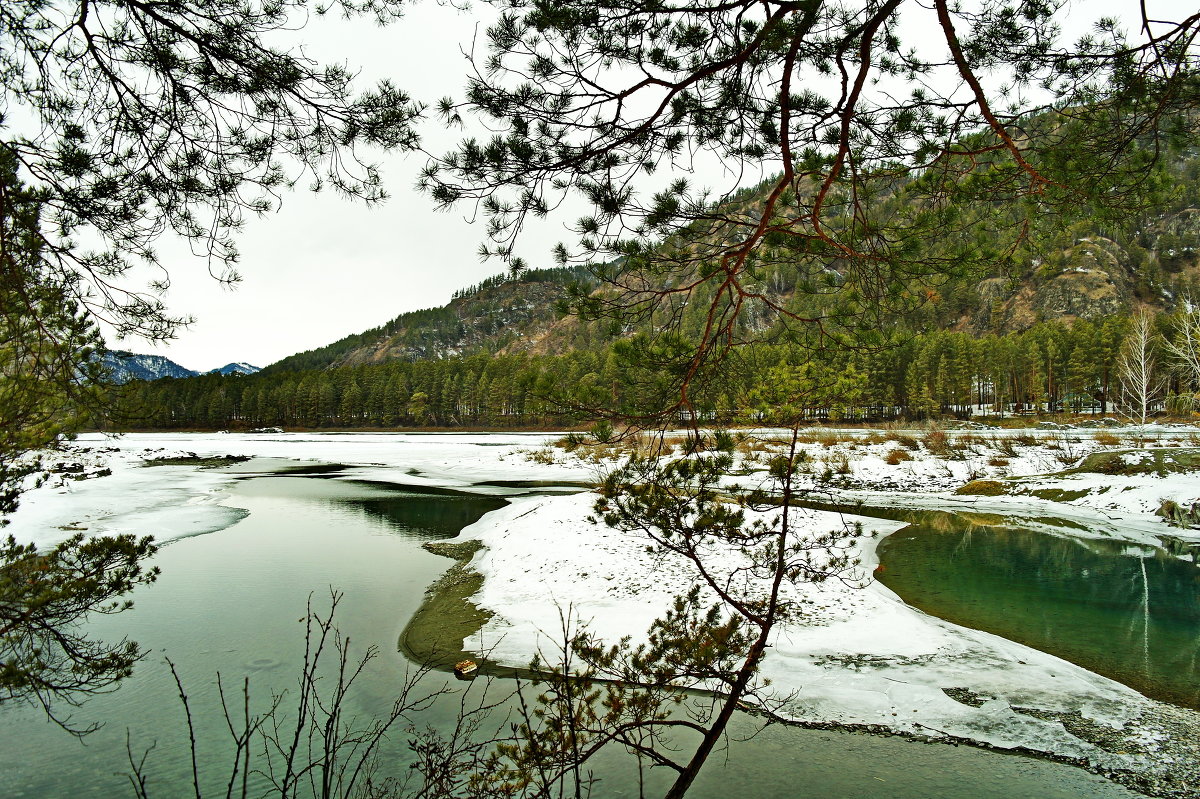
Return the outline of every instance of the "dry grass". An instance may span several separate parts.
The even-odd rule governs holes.
[[[913,460],[912,455],[905,449],[897,447],[889,452],[884,459],[887,464],[892,465],[898,465],[903,462]]]
[[[885,440],[893,441],[905,449],[914,451],[920,449],[920,443],[913,437],[894,430],[889,430],[885,435]]]
[[[1112,433],[1105,431],[1098,431],[1093,435],[1093,439],[1096,444],[1103,447],[1114,448],[1120,446],[1120,438]]]
[[[748,456],[774,452],[779,448],[780,443],[757,438],[747,437],[738,442],[737,450],[740,454]]]
[[[829,430],[822,430],[814,433],[814,441],[828,449],[842,443],[850,442],[854,440],[853,436]]]
[[[557,463],[557,453],[553,447],[545,447],[540,449],[524,452],[526,459],[532,462],[545,465],[552,465]]]
[[[999,481],[991,480],[973,480],[956,490],[955,494],[964,495],[991,496],[1002,495],[1006,493],[1005,485]]]
[[[1029,432],[1025,432],[1011,437],[1009,440],[1013,441],[1017,445],[1030,447],[1034,446],[1039,442],[1036,436]]]
[[[988,459],[988,465],[995,467],[1005,467],[1009,465],[1010,461],[1002,457],[996,456]]]
[[[585,461],[596,462],[618,459],[631,456],[650,457],[670,456],[687,442],[687,436],[682,434],[650,435],[643,433],[625,433],[606,442],[600,442],[588,434],[573,433],[554,442],[554,446],[562,449]]]
[[[923,442],[928,451],[934,455],[943,456],[948,455],[955,451],[946,432],[936,428],[931,428],[923,438]]]
[[[991,446],[1005,456],[1010,458],[1019,456],[1018,443],[1007,437],[995,436],[991,442]]]

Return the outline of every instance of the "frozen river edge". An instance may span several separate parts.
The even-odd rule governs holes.
[[[877,582],[863,589],[824,586],[798,597],[808,610],[803,623],[781,631],[762,669],[782,693],[798,692],[788,714],[808,726],[839,726],[1027,752],[1080,765],[1155,796],[1197,796],[1196,713],[1149,701],[1132,690],[1051,656],[987,634],[950,625],[910,608]],[[89,529],[93,533],[170,531],[174,538],[229,525],[238,512],[222,505],[221,485],[230,476],[181,466],[144,470],[135,465],[148,452],[246,455],[363,464],[346,477],[470,490],[489,480],[577,481],[595,478],[592,468],[582,464],[533,462],[518,451],[543,443],[533,436],[390,437],[386,436],[282,436],[275,438],[200,436],[131,436],[114,443],[79,442],[91,448],[86,457],[106,460],[112,476],[35,490],[10,529],[21,539],[30,531]],[[484,580],[473,602],[494,615],[467,644],[504,665],[523,667],[541,644],[542,631],[557,629],[559,607],[570,607],[605,639],[640,635],[671,598],[691,585],[684,565],[647,558],[644,543],[587,521],[593,495],[520,498],[464,531],[460,538],[482,543],[470,565]],[[864,517],[863,563],[873,569],[875,543],[902,525]],[[841,516],[815,512],[808,517],[812,532],[843,523]],[[987,498],[988,509],[998,513],[1006,498]],[[928,494],[908,501],[947,502],[947,497]],[[1139,526],[1148,532],[1156,521],[1139,512]]]

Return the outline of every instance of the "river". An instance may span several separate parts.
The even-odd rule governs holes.
[[[1007,526],[997,519],[985,524],[961,514],[915,511],[902,514],[912,524],[886,538],[878,547],[882,569],[876,576],[911,605],[958,624],[992,632],[1054,654],[1130,686],[1150,697],[1200,710],[1200,565],[1156,549],[1113,540],[1059,536]]]
[[[221,785],[229,750],[220,742],[224,723],[216,700],[215,675],[236,686],[248,675],[255,704],[261,708],[272,691],[292,690],[303,659],[303,625],[298,623],[310,598],[318,608],[326,605],[330,586],[345,594],[336,622],[356,650],[373,644],[381,650],[352,699],[352,710],[367,716],[385,706],[411,666],[397,648],[397,639],[430,585],[451,562],[422,550],[422,541],[453,536],[461,527],[504,502],[498,497],[427,491],[296,474],[242,477],[225,503],[249,511],[243,519],[219,531],[177,540],[162,548],[154,561],[163,571],[158,582],[137,592],[134,611],[93,621],[90,629],[99,637],[136,639],[151,654],[116,692],[93,699],[76,711],[74,722],[102,721],[105,727],[80,742],[48,723],[35,710],[11,707],[0,710],[0,793],[29,797],[130,796],[126,743],[138,755],[150,748],[146,761],[150,796],[175,797],[190,790],[190,777],[183,712],[163,656],[172,659],[190,696],[200,736],[200,770],[209,788]],[[863,797],[929,799],[960,797],[1115,797],[1135,795],[1096,776],[1059,764],[970,748],[916,743],[899,738],[774,726],[750,739],[758,724],[741,716],[732,729],[728,751],[714,756],[691,795],[699,797]],[[625,760],[602,761],[597,797],[636,796],[632,770]],[[436,725],[448,724],[459,704],[452,698],[437,705],[421,720]],[[425,679],[441,684],[446,678],[439,674]]]

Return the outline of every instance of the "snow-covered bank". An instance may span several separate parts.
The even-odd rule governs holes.
[[[1129,767],[1128,758],[1108,753],[1066,731],[1061,723],[1014,712],[1013,706],[1068,714],[1119,725],[1139,715],[1150,703],[1133,690],[1060,659],[986,633],[959,627],[914,610],[878,582],[861,588],[830,581],[818,586],[800,583],[790,593],[806,610],[801,622],[781,627],[761,668],[779,696],[795,695],[786,707],[790,716],[808,722],[885,726],[893,730],[926,735],[944,734],[1004,748],[1016,748],[1090,761],[1105,768]],[[652,620],[694,583],[694,571],[683,560],[646,553],[650,540],[616,532],[588,519],[595,494],[528,499],[489,515],[461,535],[484,543],[471,565],[486,578],[475,603],[496,615],[466,646],[508,666],[524,666],[538,649],[552,653],[561,628],[560,614],[566,611],[611,643],[626,635],[642,641]],[[814,511],[805,513],[804,529],[814,534],[858,521],[866,531],[861,553],[867,571],[874,566],[874,548],[878,538],[904,525],[899,523]],[[962,695],[984,697],[978,707],[952,698],[942,689],[959,689]],[[725,553],[731,567],[738,554]]]
[[[911,608],[882,584],[854,587],[831,582],[796,586],[791,597],[807,609],[801,621],[779,628],[762,668],[793,718],[809,723],[847,725],[963,740],[1073,760],[1102,772],[1127,770],[1136,785],[1148,780],[1158,795],[1200,795],[1190,776],[1200,769],[1195,741],[1200,715],[1148,700],[1130,688],[1061,659],[985,632],[958,627]],[[1200,541],[1200,531],[1175,528],[1154,514],[1166,499],[1186,506],[1200,499],[1197,471],[1111,475],[1085,471],[1045,474],[1081,464],[1088,454],[1108,450],[1132,465],[1151,456],[1124,454],[1120,440],[1076,430],[1069,439],[1058,431],[1028,442],[970,436],[937,452],[906,436],[845,435],[825,430],[806,443],[808,485],[829,501],[846,504],[970,511],[995,514],[1015,524],[1059,535],[1128,541],[1136,547],[1159,547],[1164,535]],[[555,652],[565,610],[607,642],[644,640],[649,623],[695,583],[694,569],[685,562],[649,553],[650,540],[617,532],[588,519],[596,495],[529,499],[487,516],[462,534],[485,545],[471,563],[486,579],[475,603],[496,615],[465,646],[508,666],[524,666],[535,651]],[[813,535],[858,521],[868,535],[859,553],[868,572],[875,564],[875,544],[902,523],[814,511],[806,515],[805,529]],[[1161,453],[1197,444],[1194,428],[1163,432],[1152,445]],[[954,491],[970,480],[1005,479],[1006,496],[957,495]],[[740,482],[752,482],[771,445],[743,447]],[[739,554],[723,553],[731,572]],[[902,445],[907,457],[888,457]]]
[[[594,480],[596,469],[582,464],[543,464],[526,457],[523,453],[543,446],[556,436],[545,434],[130,434],[115,438],[94,434],[83,435],[48,457],[51,463],[80,464],[80,475],[54,476],[43,486],[26,492],[4,531],[21,541],[49,545],[79,532],[91,535],[126,533],[155,536],[160,542],[222,529],[244,516],[244,510],[227,506],[227,488],[238,475],[225,470],[199,469],[192,465],[143,467],[147,460],[194,455],[200,458],[231,455],[348,465],[354,467],[337,474],[334,479],[368,480],[415,486],[446,487],[495,493],[497,489],[482,484],[495,481],[574,482]],[[87,480],[72,477],[105,472],[109,474]]]
[[[1098,769],[1173,769],[1169,754],[1136,755],[1167,735],[1147,721],[1157,706],[1131,690],[1050,655],[990,635],[946,623],[910,608],[881,584],[859,589],[829,583],[797,586],[792,596],[806,611],[800,623],[780,629],[762,669],[782,696],[794,694],[787,711],[798,719],[953,737],[1088,761]],[[186,466],[140,467],[144,458],[194,453],[201,457],[229,454],[350,465],[330,477],[491,492],[518,481],[578,482],[596,479],[598,466],[542,449],[555,435],[405,435],[373,434],[131,435],[117,441],[85,436],[70,457],[90,458],[113,474],[91,480],[54,482],[28,494],[10,529],[20,539],[47,542],[78,530],[153,534],[163,540],[230,524],[224,491],[235,474]],[[824,430],[805,443],[808,485],[830,499],[871,505],[969,509],[1011,517],[1067,535],[1119,538],[1147,545],[1163,534],[1190,536],[1151,514],[1163,498],[1186,502],[1198,492],[1195,474],[1033,476],[1074,463],[1093,451],[1128,448],[1126,431],[1116,443],[1083,430],[1024,442],[1017,434],[946,442],[917,431],[842,434]],[[472,564],[486,579],[474,602],[496,614],[469,644],[499,662],[521,667],[560,627],[560,611],[568,608],[606,640],[644,636],[649,624],[694,583],[689,565],[648,555],[647,541],[588,522],[595,496],[518,497],[463,533],[486,544]],[[1012,479],[1013,491],[1058,491],[1064,502],[1020,494],[959,496],[953,492],[970,479]],[[773,445],[748,441],[740,457],[741,482],[756,480]],[[863,517],[865,574],[873,568],[876,541],[901,525]],[[838,514],[813,512],[807,515],[807,530],[816,533],[844,524]],[[1183,430],[1155,441],[1156,446],[1194,445],[1195,432]],[[1078,733],[1087,727],[1112,731],[1116,744],[1099,747],[1096,736]],[[1072,520],[1076,527],[1050,525],[1039,518]],[[735,565],[741,555],[728,551],[720,556]]]
[[[161,542],[223,529],[245,516],[245,510],[223,504],[228,498],[224,490],[232,476],[188,466],[141,468],[143,458],[165,454],[157,447],[141,453],[140,449],[115,447],[106,442],[95,445],[79,442],[56,452],[49,462],[82,466],[81,472],[67,476],[53,475],[43,486],[23,493],[18,511],[10,516],[4,533],[13,535],[18,541],[47,546],[80,532],[90,536],[123,534],[152,535]]]
[[[1037,516],[1064,519],[1089,527],[1095,535],[1158,544],[1156,536],[1163,534],[1200,540],[1200,531],[1174,528],[1156,514],[1166,500],[1188,509],[1200,501],[1200,428],[1189,425],[1154,425],[1097,429],[1056,426],[1052,429],[870,430],[809,429],[802,432],[797,447],[801,463],[798,483],[817,500],[844,505],[858,503],[877,507],[971,509],[1016,516],[1035,524]],[[729,483],[752,483],[763,472],[766,459],[783,448],[780,431],[751,431],[738,446],[738,465]],[[974,481],[991,481],[1001,493],[997,495],[961,494],[957,490]],[[1130,467],[1106,474],[1113,464],[1098,463],[1091,470],[1082,467],[1102,456]],[[1190,469],[1174,462],[1178,453],[1194,462]]]

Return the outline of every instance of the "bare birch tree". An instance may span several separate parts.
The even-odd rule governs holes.
[[[1156,335],[1153,329],[1153,318],[1149,312],[1142,310],[1133,318],[1130,329],[1122,345],[1117,361],[1122,407],[1127,417],[1141,425],[1145,424],[1155,403],[1161,395],[1164,388],[1164,380],[1158,375],[1154,349]]]
[[[1200,392],[1200,306],[1190,298],[1186,297],[1175,321],[1175,337],[1171,339],[1164,339],[1163,346],[1173,362],[1173,366],[1185,383],[1190,383],[1193,389]]]

